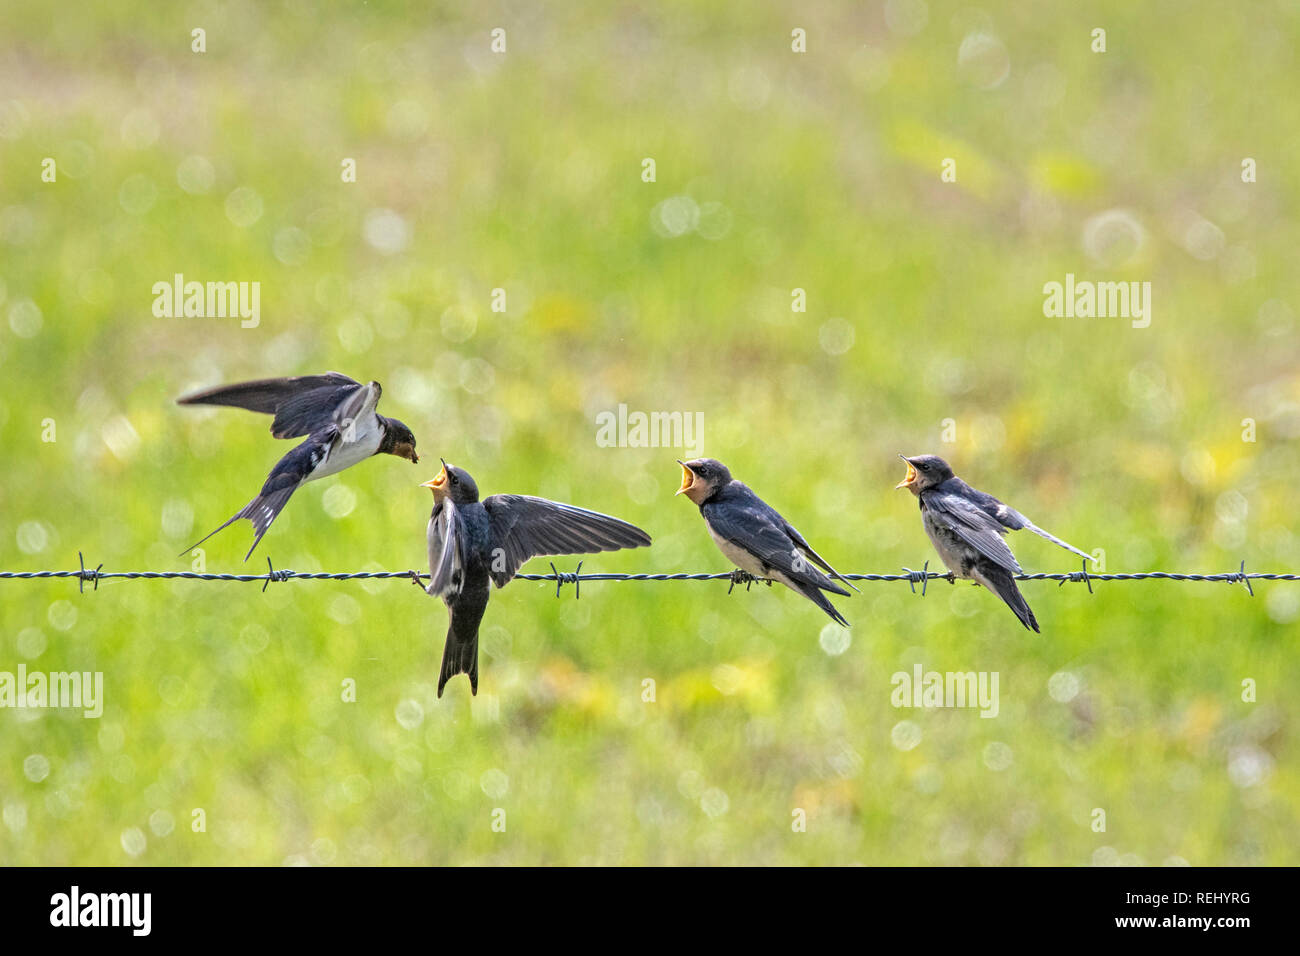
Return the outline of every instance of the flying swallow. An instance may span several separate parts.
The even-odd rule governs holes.
[[[337,372],[321,375],[259,380],[217,387],[183,396],[176,401],[184,405],[204,404],[238,407],[274,416],[270,431],[276,439],[308,437],[283,457],[271,471],[258,495],[226,522],[192,547],[196,547],[234,522],[247,517],[257,534],[245,562],[289,499],[302,484],[337,473],[373,455],[385,452],[416,463],[415,438],[405,423],[377,414],[376,407],[382,391],[378,381],[365,385]]]
[[[910,457],[899,455],[907,464],[906,477],[895,487],[909,489],[918,499],[925,529],[946,567],[957,576],[975,581],[999,596],[1013,611],[1026,628],[1041,632],[1035,617],[1017,586],[1014,575],[1024,573],[1003,537],[1010,530],[1027,529],[1066,549],[1092,561],[1090,555],[1052,535],[994,497],[971,487],[955,475],[945,460],[933,455]]]
[[[480,502],[477,485],[467,472],[443,461],[439,475],[421,486],[431,488],[435,502],[427,528],[428,550],[431,580],[425,591],[442,599],[449,609],[449,623],[437,692],[440,698],[447,680],[460,673],[468,674],[472,695],[478,692],[478,631],[489,597],[489,581],[500,589],[512,579],[526,559],[542,555],[582,554],[648,546],[652,540],[643,530],[616,518],[542,498],[507,494],[492,495]]]
[[[713,539],[726,558],[752,578],[776,580],[811,600],[836,622],[847,627],[848,623],[821,591],[849,596],[849,592],[833,583],[831,577],[849,583],[816,553],[796,529],[745,485],[732,477],[727,467],[715,459],[706,458],[678,463],[683,469],[682,483],[676,494],[684,494],[698,506]]]

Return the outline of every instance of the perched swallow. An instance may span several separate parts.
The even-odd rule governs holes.
[[[439,475],[421,486],[431,488],[435,500],[427,530],[431,582],[425,589],[430,595],[442,598],[449,611],[449,623],[437,692],[440,698],[447,680],[460,673],[468,674],[473,695],[478,691],[478,629],[489,599],[489,581],[500,588],[509,582],[528,558],[543,555],[582,554],[648,546],[652,539],[638,527],[609,516],[541,498],[517,495],[492,495],[480,502],[476,483],[467,472],[443,461]]]
[[[811,600],[836,622],[847,627],[848,623],[821,591],[849,596],[849,592],[832,582],[831,577],[840,580],[857,590],[816,553],[796,529],[745,485],[732,477],[727,467],[715,459],[704,458],[678,463],[683,469],[682,483],[676,494],[684,494],[698,506],[713,539],[726,558],[752,578],[776,580]]]
[[[973,580],[997,594],[1014,612],[1025,627],[1038,633],[1040,629],[1032,611],[1018,588],[1013,576],[1023,571],[1003,537],[1010,530],[1027,529],[1091,561],[1091,556],[1038,527],[1018,512],[986,493],[974,489],[955,476],[945,460],[933,455],[910,457],[899,455],[907,464],[906,477],[895,487],[909,489],[918,499],[925,529],[946,567],[957,576]]]
[[[277,440],[307,436],[306,440],[287,453],[270,472],[258,496],[217,529],[191,547],[195,547],[239,519],[248,518],[257,534],[246,561],[296,489],[304,483],[334,474],[380,452],[418,462],[414,435],[404,423],[375,413],[382,389],[378,381],[363,385],[340,373],[330,372],[323,375],[270,379],[221,386],[180,397],[177,402],[184,405],[203,404],[238,407],[274,416],[270,431]]]

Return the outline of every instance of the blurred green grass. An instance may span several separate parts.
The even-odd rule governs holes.
[[[1293,488],[1300,399],[1296,321],[1296,4],[1245,12],[1169,3],[989,9],[930,3],[918,32],[915,4],[482,6],[370,4],[320,15],[304,5],[95,6],[76,18],[36,4],[8,7],[0,63],[0,416],[0,568],[74,568],[77,550],[109,570],[190,568],[178,552],[247,502],[287,444],[271,441],[259,416],[171,404],[186,388],[266,375],[338,370],[385,384],[383,410],[413,427],[425,462],[442,456],[473,472],[484,492],[538,493],[616,514],[650,530],[652,549],[587,558],[587,570],[727,570],[692,506],[674,497],[679,450],[598,448],[595,414],[617,407],[704,412],[704,453],[722,458],[844,572],[937,565],[894,454],[943,453],[962,475],[1080,547],[1105,549],[1107,570],[1300,569]],[[1296,863],[1297,587],[1174,584],[1024,585],[1045,633],[1031,636],[986,592],[936,583],[923,600],[896,583],[836,602],[855,626],[842,654],[822,650],[823,616],[783,588],[726,595],[723,583],[585,584],[581,601],[527,581],[495,593],[485,621],[479,698],[460,680],[434,698],[446,611],[402,582],[253,585],[109,581],[84,597],[66,582],[0,582],[0,669],[103,670],[108,701],[100,721],[61,711],[0,711],[0,863],[389,863]],[[207,542],[207,570],[422,568],[431,469],[385,458],[301,490],[245,566],[251,534],[243,522]],[[893,709],[889,675],[913,666],[1001,673],[1001,715]],[[1153,283],[1154,322],[1043,318],[1041,288],[1067,274]],[[153,318],[151,287],[178,272],[192,279],[260,281],[262,321]],[[979,89],[957,59],[963,37],[982,30],[1001,38],[1011,73],[996,89]],[[1086,221],[1120,209],[1145,235],[1133,256],[1083,240]],[[680,196],[716,217],[704,234],[663,235],[660,204]],[[387,208],[410,227],[409,245],[387,256],[366,239],[369,216]],[[1067,554],[1021,534],[1011,544],[1029,570],[1073,570]],[[242,229],[227,214],[229,195],[242,187],[260,198],[262,215]],[[177,170],[192,155],[212,164],[210,186],[187,192]],[[1047,688],[1064,671],[1080,690],[1062,703]],[[900,720],[922,732],[913,750],[893,745]],[[508,55],[486,52],[493,26],[508,29]],[[1108,53],[1089,52],[1092,27],[1108,28]],[[43,157],[59,160],[58,183],[39,182]],[[358,183],[340,183],[341,158],[357,158]],[[790,52],[792,27],[808,30],[809,53]],[[1259,182],[1239,181],[1244,156],[1259,160]],[[207,29],[207,54],[189,52],[193,27]],[[945,156],[957,158],[958,182],[939,182]],[[1242,679],[1258,681],[1258,703],[1240,701]],[[793,808],[809,812],[808,832],[791,832]],[[790,311],[793,288],[808,291],[807,313]],[[993,742],[1011,747],[1010,766],[988,757]],[[507,313],[489,311],[496,287],[507,289]],[[1094,807],[1107,810],[1107,833],[1089,828]],[[640,181],[645,156],[656,158],[657,182]]]

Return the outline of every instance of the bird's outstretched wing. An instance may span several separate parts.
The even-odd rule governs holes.
[[[934,520],[951,529],[963,541],[998,566],[1012,573],[1021,573],[1022,569],[1002,536],[1008,528],[994,516],[964,496],[951,492],[934,490],[923,492],[922,498],[924,506],[929,509]]]
[[[751,493],[749,500],[733,499],[715,504],[706,504],[702,510],[712,531],[735,546],[755,556],[766,565],[780,571],[794,581],[847,596],[848,592],[836,585],[814,565],[820,561],[801,537],[793,537],[787,532],[788,523],[773,509]]]
[[[535,497],[516,495],[492,495],[482,502],[491,520],[492,544],[490,575],[498,588],[510,581],[525,561],[534,556],[592,553],[647,546],[652,542],[650,536],[635,526],[616,518],[566,504]]]
[[[341,373],[330,372],[322,375],[267,379],[220,386],[186,395],[176,400],[180,404],[204,404],[237,407],[275,416],[270,429],[275,438],[292,438],[311,434],[331,423],[343,425],[347,420],[356,418],[378,401],[380,390],[378,384],[364,385]]]

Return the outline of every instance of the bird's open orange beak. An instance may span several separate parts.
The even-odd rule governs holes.
[[[683,473],[681,485],[674,496],[679,495],[689,490],[692,486],[695,480],[695,475],[687,465],[679,459],[677,463],[681,466]]]
[[[907,472],[904,480],[897,484],[894,488],[898,489],[910,487],[917,477],[917,471],[911,462],[904,457],[903,459],[907,465]]]
[[[444,461],[443,467],[437,475],[429,481],[420,484],[421,487],[426,487],[436,491],[441,489],[445,486],[447,479],[446,467]]]

